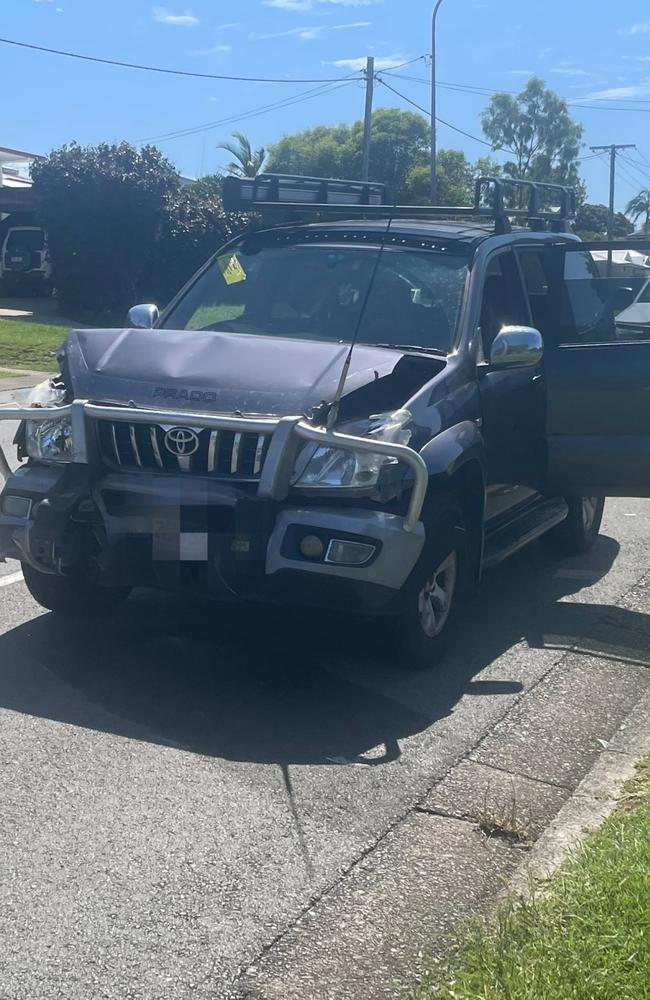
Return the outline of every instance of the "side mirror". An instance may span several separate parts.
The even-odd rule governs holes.
[[[159,317],[159,308],[154,304],[139,304],[132,307],[128,313],[128,323],[133,328],[149,329],[153,328]]]
[[[535,366],[540,362],[543,356],[543,340],[540,332],[535,328],[523,326],[504,326],[491,344],[489,363],[492,368],[497,369],[515,367]]]

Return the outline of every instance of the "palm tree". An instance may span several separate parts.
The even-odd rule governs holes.
[[[646,235],[650,235],[650,189],[644,187],[635,197],[631,199],[626,208],[626,212],[633,220],[636,223],[639,218],[645,215],[644,231]]]
[[[230,175],[241,177],[254,177],[262,170],[266,156],[266,151],[263,147],[256,150],[252,148],[250,140],[242,132],[235,132],[231,134],[237,143],[230,143],[219,144],[216,148],[226,150],[236,158],[227,165],[226,170]]]

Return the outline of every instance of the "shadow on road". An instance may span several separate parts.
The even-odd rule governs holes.
[[[136,594],[112,622],[72,627],[47,614],[0,636],[0,705],[15,711],[181,747],[194,752],[236,760],[287,765],[361,760],[377,764],[399,756],[398,740],[422,731],[451,713],[462,695],[489,696],[521,692],[517,656],[512,659],[512,676],[497,680],[475,679],[491,663],[523,638],[533,648],[574,646],[626,661],[650,665],[650,619],[645,615],[613,606],[561,601],[607,574],[620,550],[616,541],[603,536],[589,556],[556,562],[536,546],[486,576],[481,597],[468,607],[449,654],[435,671],[404,677],[413,711],[381,692],[400,682],[370,623],[361,626],[344,618],[269,608],[215,608],[147,594]],[[385,751],[365,759],[363,755],[383,744]]]

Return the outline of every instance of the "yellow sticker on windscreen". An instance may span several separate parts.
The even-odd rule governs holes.
[[[247,275],[238,257],[234,254],[228,254],[217,258],[217,263],[225,281],[229,285],[235,284],[247,280]]]

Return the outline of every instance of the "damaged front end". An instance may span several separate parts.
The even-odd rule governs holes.
[[[71,398],[61,378],[38,386],[22,406],[0,408],[0,419],[21,421],[16,441],[21,465],[12,473],[5,460],[1,469],[7,481],[0,497],[0,556],[20,560],[45,573],[86,578],[106,587],[142,585],[184,590],[189,581],[225,595],[280,600],[304,597],[304,580],[309,580],[310,604],[319,581],[340,597],[340,581],[373,589],[383,598],[401,587],[422,550],[424,532],[420,517],[428,482],[426,463],[409,445],[411,415],[405,409],[363,419],[348,419],[334,431],[303,416],[248,416],[106,404]],[[259,442],[249,456],[257,476],[242,475],[249,442]],[[197,475],[183,449],[197,447],[196,461],[206,463]],[[105,443],[116,445],[112,463],[101,449]],[[380,507],[404,493],[403,505]],[[287,580],[297,587],[285,597]],[[126,465],[127,450],[133,464]]]
[[[73,404],[68,389],[59,375],[43,382],[31,390],[14,394],[17,405],[0,407],[0,420],[20,421],[14,441],[20,466],[13,472],[4,453],[0,447],[0,473],[6,482],[0,496],[0,558],[15,558],[45,572],[60,572],[62,568],[56,549],[68,531],[70,517],[90,488],[91,475],[82,427],[83,418],[79,407]]]

